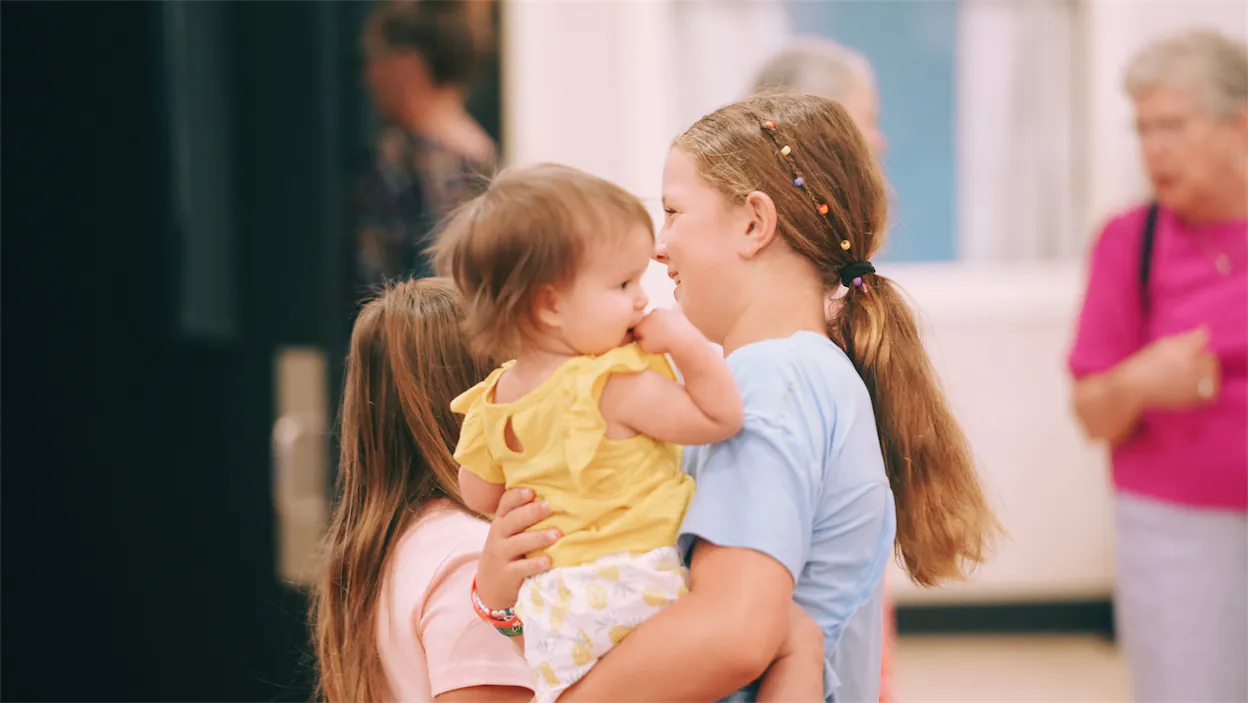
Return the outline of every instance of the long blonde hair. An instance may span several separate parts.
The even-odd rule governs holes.
[[[886,469],[896,500],[898,519],[896,546],[911,579],[924,587],[962,577],[985,558],[1000,527],[979,486],[969,443],[951,411],[923,347],[913,313],[897,287],[881,274],[866,274],[863,287],[851,286],[828,327],[828,335],[847,352],[870,392]],[[741,203],[751,191],[764,191],[775,201],[779,233],[787,244],[814,264],[829,289],[840,285],[839,271],[850,262],[866,262],[883,244],[888,205],[885,181],[859,130],[841,104],[808,94],[757,95],[704,116],[674,142],[694,163],[703,179],[732,202]],[[804,177],[804,187],[796,187],[786,158],[763,128],[770,122],[780,144],[791,145],[792,156]],[[826,216],[820,213],[815,201],[828,205]]]
[[[463,315],[459,297],[450,282],[439,278],[397,283],[364,306],[355,323],[347,361],[340,418],[341,448],[337,486],[340,497],[329,529],[327,562],[313,597],[312,614],[321,696],[331,703],[351,703],[380,700],[386,694],[376,641],[377,605],[392,546],[434,498],[447,498],[462,507],[452,449],[458,441],[460,421],[448,408],[453,398],[484,378],[491,368],[486,360],[470,352],[460,332]]]

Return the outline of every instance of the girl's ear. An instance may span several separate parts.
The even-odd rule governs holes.
[[[746,226],[745,234],[740,251],[742,258],[751,258],[770,244],[775,237],[777,228],[777,215],[774,202],[770,196],[760,191],[755,191],[747,195],[745,202]]]

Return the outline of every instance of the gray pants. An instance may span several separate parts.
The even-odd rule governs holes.
[[[1116,566],[1115,609],[1119,637],[1130,671],[1135,700],[1141,702],[1181,703],[1248,702],[1248,517],[1242,512],[1194,509],[1120,492],[1115,496]]]

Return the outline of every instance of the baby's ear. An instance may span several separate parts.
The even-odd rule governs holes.
[[[553,328],[557,329],[562,327],[561,304],[560,296],[552,285],[544,285],[537,290],[533,296],[531,313],[533,321],[541,328]]]

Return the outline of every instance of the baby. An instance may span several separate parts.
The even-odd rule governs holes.
[[[452,275],[467,304],[465,333],[471,345],[496,359],[513,358],[451,404],[465,418],[455,457],[460,463],[459,483],[466,505],[483,514],[492,515],[507,488],[530,487],[551,506],[554,515],[532,529],[558,529],[564,536],[548,551],[554,568],[525,582],[514,610],[488,610],[472,592],[478,612],[507,635],[525,635],[525,655],[536,674],[537,702],[554,701],[636,626],[685,592],[688,578],[675,545],[679,527],[694,490],[692,479],[681,471],[681,446],[717,443],[737,434],[743,422],[742,400],[728,366],[703,335],[676,311],[645,312],[648,301],[640,283],[655,247],[652,220],[638,199],[611,183],[566,166],[542,165],[502,173],[484,193],[457,211],[441,237],[436,254],[439,270]],[[669,355],[684,377],[682,385],[665,355]]]

